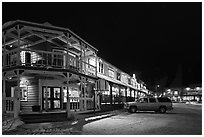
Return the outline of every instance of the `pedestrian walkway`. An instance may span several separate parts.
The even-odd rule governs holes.
[[[117,114],[121,112],[123,110],[114,110],[112,111],[103,112],[99,112],[85,113],[75,114],[75,118],[72,120],[60,122],[52,122],[40,123],[24,124],[17,127],[15,129],[4,131],[3,134],[7,134],[7,135],[11,134],[16,135],[14,134],[19,134],[26,135],[24,134],[31,135],[37,134],[35,135],[42,134],[46,135],[51,134],[56,134],[54,135],[63,134],[73,134],[73,131],[77,131],[73,129],[75,126],[79,126],[83,127],[86,123],[97,120],[109,117]]]

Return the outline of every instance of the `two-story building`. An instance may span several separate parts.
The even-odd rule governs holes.
[[[3,64],[2,62],[3,86],[3,110],[8,111],[15,112],[15,116],[21,113],[29,112],[36,108],[42,111],[70,110],[79,111],[85,111],[93,109],[93,96],[95,96],[94,91],[96,87],[97,79],[96,61],[94,62],[89,61],[89,57],[97,58],[97,49],[92,46],[74,33],[69,29],[53,26],[49,24],[40,24],[18,20],[5,23],[3,26],[3,37],[2,56]],[[96,101],[96,106],[99,106]],[[95,100],[97,100],[96,96]]]
[[[97,56],[97,49],[92,46],[70,30],[66,28],[58,27],[52,25],[48,23],[42,24],[18,20],[8,22],[3,25],[2,34],[2,38],[3,42],[2,47],[2,82],[3,112],[13,113],[16,118],[19,114],[30,113],[35,111],[40,112],[66,111],[68,115],[73,111],[76,112],[82,112],[99,110],[103,107],[108,105],[112,107],[115,105],[119,105],[125,102],[132,101],[141,96],[145,96],[148,90],[146,88],[145,84],[139,80],[135,76],[131,76],[101,58]]]

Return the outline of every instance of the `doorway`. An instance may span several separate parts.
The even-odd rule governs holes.
[[[57,109],[61,109],[61,87],[47,87],[47,91],[46,92],[46,88],[44,85],[42,88],[42,109],[45,110],[47,104],[47,109],[50,110]],[[47,96],[47,101],[46,99]]]

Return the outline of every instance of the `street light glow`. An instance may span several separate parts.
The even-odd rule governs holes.
[[[196,87],[196,90],[201,90],[201,88],[200,87]]]
[[[188,87],[185,89],[188,91],[191,89]]]

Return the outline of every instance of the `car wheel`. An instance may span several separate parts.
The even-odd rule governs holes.
[[[130,106],[130,111],[131,113],[135,113],[137,110],[138,109],[134,106],[132,106],[131,108]]]
[[[166,111],[166,107],[160,107],[160,110],[159,108],[160,113],[165,113]]]

